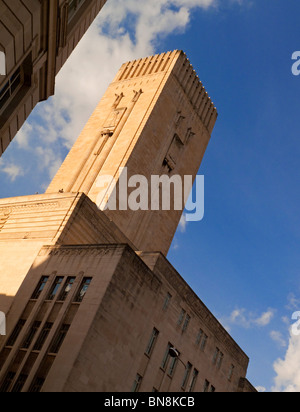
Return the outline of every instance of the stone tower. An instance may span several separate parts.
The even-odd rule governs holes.
[[[216,110],[184,53],[177,51],[124,64],[45,194],[0,200],[0,302],[1,322],[6,314],[6,335],[0,330],[0,392],[188,392],[250,392],[255,390],[246,378],[249,358],[165,258],[183,210],[134,210],[124,207],[114,210],[101,211],[96,203],[110,203],[113,193],[108,186],[105,192],[99,183],[99,176],[114,176],[116,186],[121,186],[120,168],[127,168],[127,178],[142,175],[146,181],[153,175],[180,176],[190,175],[195,178],[217,117]],[[175,348],[178,358],[170,358],[170,348]]]
[[[101,183],[101,176],[112,176],[117,184],[122,179],[120,171],[126,167],[128,180],[134,175],[141,175],[145,177],[150,186],[152,176],[184,177],[189,176],[195,179],[217,118],[217,112],[206,91],[185,54],[179,50],[173,52],[131,62],[123,65],[94,112],[47,191],[50,194],[60,192],[83,192],[99,206],[108,202],[114,187],[108,187],[106,194]],[[148,207],[143,210],[130,210],[127,203],[105,212],[139,250],[155,250],[167,254],[184,208],[165,210],[153,210],[149,193]]]

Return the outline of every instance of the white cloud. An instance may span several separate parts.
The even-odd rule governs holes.
[[[264,327],[269,325],[275,314],[275,309],[269,309],[265,312],[258,316],[252,312],[248,311],[244,308],[237,308],[232,312],[230,316],[222,321],[230,327],[230,325],[237,325],[247,329],[253,327]]]
[[[281,332],[277,331],[271,331],[270,334],[271,339],[279,345],[279,347],[283,348],[287,346],[286,340],[284,338]]]
[[[277,359],[274,364],[274,370],[276,374],[274,381],[274,386],[272,389],[273,392],[300,392],[300,367],[299,369],[300,361],[300,336],[295,336],[292,332],[291,328],[290,333],[289,344],[284,359]]]
[[[0,172],[1,172],[7,175],[11,182],[13,182],[15,181],[17,177],[22,176],[24,175],[24,171],[22,168],[22,167],[12,163],[7,163],[9,162],[2,160],[4,159],[0,159]]]

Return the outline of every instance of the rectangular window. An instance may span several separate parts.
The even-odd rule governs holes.
[[[235,367],[233,364],[232,364],[229,370],[228,379],[229,382],[233,381],[232,380],[233,375]]]
[[[171,360],[168,372],[168,375],[171,377],[173,377],[175,373],[178,362],[178,358],[172,358],[172,360]],[[178,356],[179,358],[180,356],[180,352]]]
[[[45,287],[49,279],[49,277],[45,276],[43,277],[42,277],[40,281],[31,298],[31,299],[35,300],[39,299],[39,298]]]
[[[41,325],[41,322],[37,321],[35,322],[34,322],[23,343],[21,346],[22,349],[28,349],[33,341],[34,338],[38,330]]]
[[[34,381],[29,391],[31,393],[40,393],[43,386],[45,382],[45,380],[46,379],[37,377]]]
[[[209,391],[210,383],[208,380],[205,380],[203,390],[204,394],[205,393]]]
[[[11,385],[16,375],[16,373],[12,372],[8,372],[0,388],[0,393],[4,393],[8,392]]]
[[[191,318],[187,313],[183,326],[182,330],[184,333],[187,329],[191,319]]]
[[[182,309],[177,323],[179,326],[182,325],[183,321],[185,317],[186,311],[183,309]]]
[[[137,375],[133,385],[132,392],[136,393],[137,391],[138,393],[141,385],[142,380],[142,376],[138,374]]]
[[[183,382],[182,380],[182,385],[181,385],[184,390],[186,389],[187,383],[191,373],[192,368],[192,364],[188,362],[187,366],[186,364],[186,369],[184,375]]]
[[[170,357],[170,348],[174,346],[170,343],[168,343],[168,345],[162,362],[161,367],[164,371],[166,370]]]
[[[64,279],[64,277],[56,277],[56,278],[53,285],[52,286],[48,296],[46,300],[50,301],[54,300],[54,299],[58,292]]]
[[[57,354],[59,351],[61,347],[70,328],[70,325],[64,324],[61,328],[58,333],[54,339],[52,344],[50,348],[50,353]]]
[[[200,329],[196,339],[196,345],[198,345],[202,351],[204,351],[207,343],[208,337],[204,332],[202,329]]]
[[[82,283],[76,296],[74,301],[77,303],[81,303],[83,300],[91,283],[92,279],[93,278],[84,278]]]
[[[10,78],[8,81],[0,91],[0,110],[2,109],[15,93],[17,89],[19,89],[22,85],[22,74],[21,67],[19,67],[16,71]]]
[[[211,386],[210,391],[208,391],[212,393],[216,392],[216,390],[214,386]]]
[[[198,378],[199,373],[198,370],[194,369],[191,381],[189,388],[189,392],[193,392],[195,388],[196,383]]]
[[[76,279],[75,277],[69,277],[66,282],[60,295],[58,300],[61,301],[65,301],[67,298],[73,286]]]
[[[84,2],[84,0],[69,0],[68,11],[68,22],[70,22],[73,18],[77,12]]]
[[[47,322],[44,327],[35,344],[33,350],[36,351],[40,351],[42,348],[53,326],[53,323]]]
[[[172,298],[172,295],[169,293],[168,293],[165,299],[163,309],[165,312],[168,309],[170,302]]]
[[[20,393],[22,390],[25,384],[28,377],[28,375],[22,374],[18,377],[18,378],[11,392],[14,393]]]
[[[27,320],[21,319],[17,324],[11,335],[8,340],[6,346],[14,346],[14,345],[20,334]]]
[[[151,356],[152,353],[159,334],[159,332],[158,330],[154,328],[149,342],[147,347],[145,353],[147,356]]]

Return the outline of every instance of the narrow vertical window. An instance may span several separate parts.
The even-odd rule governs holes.
[[[233,381],[232,380],[233,375],[235,367],[233,364],[232,364],[229,370],[228,379],[229,382]]]
[[[184,377],[182,383],[182,389],[184,389],[185,391],[187,384],[188,380],[190,376],[192,368],[192,364],[188,362],[184,375]]]
[[[66,282],[60,295],[58,300],[61,301],[65,301],[67,298],[72,289],[73,286],[76,279],[75,277],[69,277]]]
[[[16,373],[12,372],[8,372],[0,388],[0,393],[4,393],[8,392],[11,385],[16,375]]]
[[[159,334],[159,331],[155,328],[154,328],[149,342],[147,347],[145,353],[147,356],[151,356],[152,353]]]
[[[168,345],[162,362],[161,367],[164,371],[166,370],[170,357],[170,348],[171,348],[174,346],[170,343],[168,343]]]
[[[34,322],[23,343],[21,347],[23,349],[28,349],[33,341],[34,338],[41,324],[41,322],[37,321],[35,322]]]
[[[50,348],[50,353],[57,354],[59,351],[65,339],[70,327],[70,325],[64,324],[61,328],[58,333],[54,339],[52,344]]]
[[[163,309],[165,312],[168,309],[170,302],[172,298],[172,295],[169,293],[168,293],[165,299]]]
[[[47,282],[48,282],[49,278],[50,277],[43,276],[40,281],[31,298],[31,299],[35,300],[39,299],[39,298],[45,287]]]
[[[22,319],[20,320],[19,320],[16,326],[8,340],[6,346],[14,346],[14,345],[20,334],[26,322],[27,321]]]
[[[205,393],[209,391],[210,383],[208,380],[205,380],[203,390],[204,394]]]
[[[187,314],[183,325],[182,332],[185,332],[187,329],[191,319],[191,317]]]
[[[177,323],[179,326],[182,325],[186,312],[184,309],[182,309]]]
[[[92,279],[93,278],[84,278],[82,283],[76,296],[75,301],[77,303],[81,303],[83,300],[91,283]]]
[[[17,380],[11,392],[14,393],[20,393],[22,390],[25,384],[28,377],[28,375],[22,374],[21,374]]]
[[[44,327],[35,344],[33,350],[36,351],[40,351],[42,348],[53,326],[53,323],[47,322]]]
[[[54,299],[58,292],[64,279],[64,277],[56,277],[56,278],[53,285],[52,286],[49,294],[47,298],[47,300],[51,301],[54,300]]]
[[[142,380],[142,376],[138,374],[137,375],[133,385],[132,392],[136,393],[137,391],[138,393],[141,385]]]
[[[190,385],[189,390],[189,392],[193,392],[195,388],[196,383],[198,378],[199,373],[197,369],[194,369]]]

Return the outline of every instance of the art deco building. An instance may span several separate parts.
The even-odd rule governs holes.
[[[0,75],[0,157],[6,149],[37,103],[47,99],[54,94],[55,86],[55,77],[106,2],[105,0],[0,0],[0,51],[5,53],[6,61],[6,76]]]
[[[7,314],[7,336],[0,339],[0,392],[7,392],[195,392],[247,392],[255,390],[246,378],[249,359],[227,332],[171,265],[166,257],[183,210],[131,210],[123,205],[116,210],[100,210],[97,205],[109,202],[113,192],[108,186],[106,193],[99,183],[99,176],[115,176],[116,186],[121,184],[120,168],[127,168],[128,179],[138,174],[150,179],[152,175],[180,176],[191,175],[195,178],[210,138],[217,116],[217,111],[184,53],[177,51],[131,62],[122,66],[45,194],[0,200],[0,310]]]

